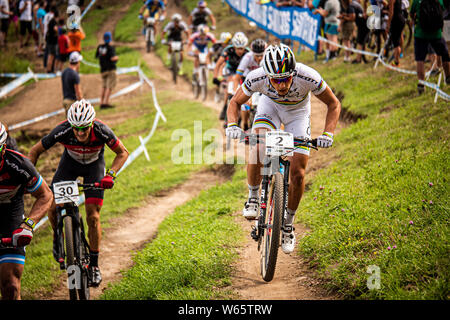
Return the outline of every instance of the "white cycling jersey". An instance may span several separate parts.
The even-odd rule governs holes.
[[[241,60],[237,69],[236,74],[238,74],[245,77],[249,74],[248,73],[260,67],[260,64],[256,63],[254,59],[254,53],[252,52],[247,52]]]
[[[284,96],[280,96],[270,83],[269,79],[262,67],[250,72],[241,86],[242,89],[245,94],[250,97],[254,92],[259,92],[271,99],[272,101],[289,109],[296,108],[301,108],[310,103],[310,92],[313,92],[313,94],[318,95],[325,91],[327,84],[316,70],[301,63],[297,63],[293,76],[293,81],[288,93]]]

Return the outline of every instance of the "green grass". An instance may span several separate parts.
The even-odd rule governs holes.
[[[245,171],[241,170],[234,176],[233,181],[212,188],[201,193],[199,197],[177,208],[158,228],[158,237],[134,257],[135,266],[124,274],[124,278],[118,283],[110,286],[100,298],[107,300],[146,299],[171,300],[188,300],[227,299],[232,298],[232,292],[225,290],[218,290],[230,285],[231,264],[236,257],[236,246],[242,241],[243,233],[230,214],[237,210],[245,195]]]
[[[369,299],[449,299],[450,262],[449,255],[449,162],[448,125],[450,118],[449,104],[440,99],[435,105],[430,91],[419,98],[416,93],[417,78],[379,68],[375,71],[369,66],[358,66],[343,64],[340,60],[328,65],[311,62],[311,56],[306,55],[302,58],[319,71],[330,86],[344,94],[343,105],[351,111],[369,117],[352,125],[336,136],[335,145],[338,160],[315,176],[309,191],[305,195],[298,213],[299,220],[311,228],[312,232],[299,242],[300,253],[309,258],[321,277],[333,288],[348,298]],[[366,269],[371,265],[379,266],[381,274],[381,289],[369,290],[366,283],[369,276]]]
[[[186,180],[190,174],[205,167],[205,165],[176,165],[170,160],[172,148],[180,142],[171,140],[173,130],[182,128],[187,130],[193,135],[194,128],[193,122],[199,118],[203,119],[203,130],[216,127],[216,118],[213,111],[196,102],[180,100],[176,101],[169,100],[170,93],[163,92],[157,97],[168,120],[166,124],[161,119],[155,134],[147,145],[151,160],[149,163],[142,155],[118,176],[116,185],[112,190],[105,192],[105,201],[102,209],[101,220],[103,226],[108,227],[109,218],[125,213],[127,209],[141,206],[146,196],[171,187]],[[49,293],[55,285],[64,280],[58,277],[61,273],[57,264],[52,257],[52,232],[48,223],[36,232],[36,234],[31,245],[27,247],[27,260],[22,282],[22,296],[26,299],[36,298],[42,293]],[[132,119],[112,128],[121,139],[130,152],[136,149],[139,144],[138,135],[146,136],[150,130],[155,116],[151,95],[147,95],[141,101],[138,107],[147,111],[144,115],[136,119]],[[114,154],[106,147],[105,158],[107,166],[111,164]],[[192,158],[195,153],[192,149]],[[100,112],[99,117],[104,114]],[[183,117],[178,116],[183,113]]]
[[[116,41],[132,43],[138,40],[139,32],[142,28],[143,25],[141,20],[138,17],[140,8],[142,7],[142,1],[135,1],[130,7],[126,15],[120,20],[116,26],[114,33],[114,38]]]

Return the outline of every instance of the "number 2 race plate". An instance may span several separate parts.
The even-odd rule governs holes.
[[[79,200],[79,194],[78,185],[77,181],[64,181],[62,182],[54,183],[53,186],[55,202],[56,204],[60,204],[73,202],[77,203]]]
[[[291,151],[294,149],[294,141],[293,134],[288,132],[280,131],[270,131],[266,132],[266,155],[271,156],[278,156],[285,155],[290,156],[294,154]]]

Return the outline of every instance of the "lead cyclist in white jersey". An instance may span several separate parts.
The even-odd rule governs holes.
[[[236,140],[241,136],[242,130],[237,124],[240,107],[256,92],[262,93],[251,132],[262,134],[269,130],[279,129],[283,123],[286,131],[294,134],[294,139],[311,138],[310,119],[311,108],[310,99],[310,92],[316,95],[328,108],[323,134],[317,138],[319,147],[326,148],[331,147],[333,142],[333,133],[336,127],[341,108],[340,102],[317,71],[301,63],[296,63],[292,50],[284,44],[276,46],[269,46],[265,51],[261,67],[249,73],[241,87],[237,91],[230,103],[227,114],[229,120],[226,132],[226,136]],[[294,156],[289,158],[291,163],[289,192],[285,224],[282,230],[282,251],[289,254],[294,250],[295,238],[293,225],[295,213],[297,209],[305,187],[304,175],[309,156],[309,148],[301,147],[294,152]],[[262,178],[260,172],[262,166],[261,162],[264,154],[264,146],[258,145],[250,149],[250,159],[247,169],[247,178],[249,190],[249,195],[243,211],[244,217],[248,219],[256,219],[258,214],[258,198],[259,188]]]

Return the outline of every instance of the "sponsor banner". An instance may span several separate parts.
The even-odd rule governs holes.
[[[264,30],[273,34],[280,39],[291,39],[297,41],[315,51],[317,48],[317,40],[320,30],[321,15],[314,15],[308,8],[290,7],[282,7],[278,8],[272,3],[261,5],[258,0],[225,0],[235,11],[249,20],[254,22],[259,27]]]

